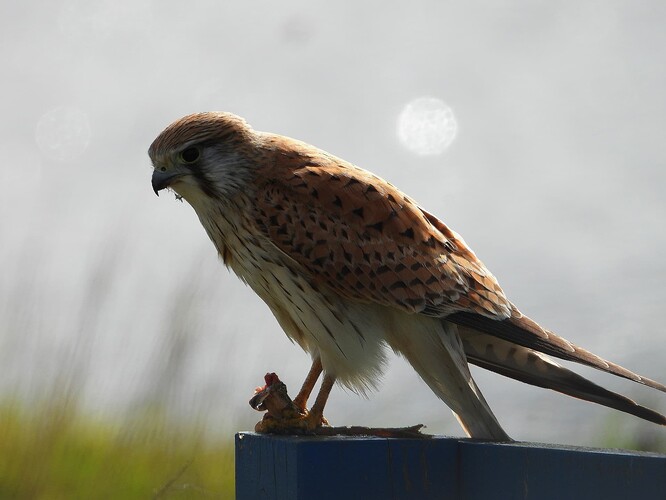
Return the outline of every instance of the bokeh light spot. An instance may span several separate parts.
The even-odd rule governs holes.
[[[398,117],[397,132],[400,142],[409,150],[420,155],[434,155],[441,154],[452,143],[457,131],[457,123],[452,110],[440,99],[429,97],[422,97],[411,101],[404,108]]]

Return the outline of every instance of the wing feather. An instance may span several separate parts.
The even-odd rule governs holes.
[[[619,365],[604,359],[543,328],[528,317],[523,314],[513,305],[511,317],[500,321],[494,321],[480,315],[464,312],[456,313],[446,317],[446,320],[493,336],[500,339],[569,361],[573,361],[585,365],[625,378],[662,391],[666,393],[666,386],[658,382],[635,373]]]
[[[626,412],[661,425],[666,425],[666,417],[655,411],[640,405],[626,397],[606,389],[567,369],[541,353],[489,335],[483,334],[462,326],[459,330],[468,362],[503,375],[533,385],[554,390],[570,396],[596,403]]]
[[[279,249],[307,269],[315,283],[324,284],[343,296],[356,300],[380,303],[407,311],[440,316],[456,311],[470,311],[488,317],[502,319],[510,315],[510,305],[494,277],[476,257],[459,236],[388,182],[368,172],[306,144],[273,135],[269,140],[274,150],[274,161],[260,173],[254,217],[256,223]]]

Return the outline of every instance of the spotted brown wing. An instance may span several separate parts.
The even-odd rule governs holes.
[[[495,279],[459,237],[433,216],[422,210],[409,198],[381,178],[304,144],[281,138],[289,143],[281,145],[276,138],[276,157],[270,168],[261,172],[262,182],[256,196],[254,220],[278,248],[305,268],[316,285],[325,285],[345,297],[392,306],[407,311],[439,316],[455,311],[468,311],[494,318],[508,317],[510,305]]]

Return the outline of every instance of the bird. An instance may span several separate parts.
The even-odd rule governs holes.
[[[373,173],[304,142],[276,134],[254,130],[243,118],[229,112],[202,112],[184,116],[164,128],[147,151],[153,166],[151,185],[156,194],[167,188],[191,205],[224,264],[265,302],[288,337],[309,354],[313,363],[294,402],[301,411],[288,425],[312,430],[325,424],[324,409],[335,383],[363,394],[377,389],[390,352],[403,356],[439,399],[450,408],[468,437],[496,441],[511,441],[473,379],[469,367],[470,363],[510,378],[619,410],[664,426],[666,416],[600,386],[556,362],[553,358],[579,363],[666,392],[666,386],[606,360],[556,334],[524,315],[508,298],[495,277],[456,232],[393,185]],[[307,403],[320,376],[320,388],[310,409]]]

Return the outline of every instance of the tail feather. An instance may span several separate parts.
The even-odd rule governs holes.
[[[626,397],[608,390],[561,366],[545,355],[532,349],[516,345],[504,340],[460,326],[459,331],[468,361],[484,368],[532,385],[550,389],[584,400],[596,403],[625,412],[661,425],[666,425],[666,417],[655,411],[640,405]]]
[[[476,314],[466,312],[456,313],[445,318],[446,320],[490,335],[521,346],[566,360],[580,363],[633,381],[661,391],[666,392],[666,385],[637,374],[621,366],[606,360],[543,328],[535,322],[512,306],[512,316],[503,320],[497,320]]]

